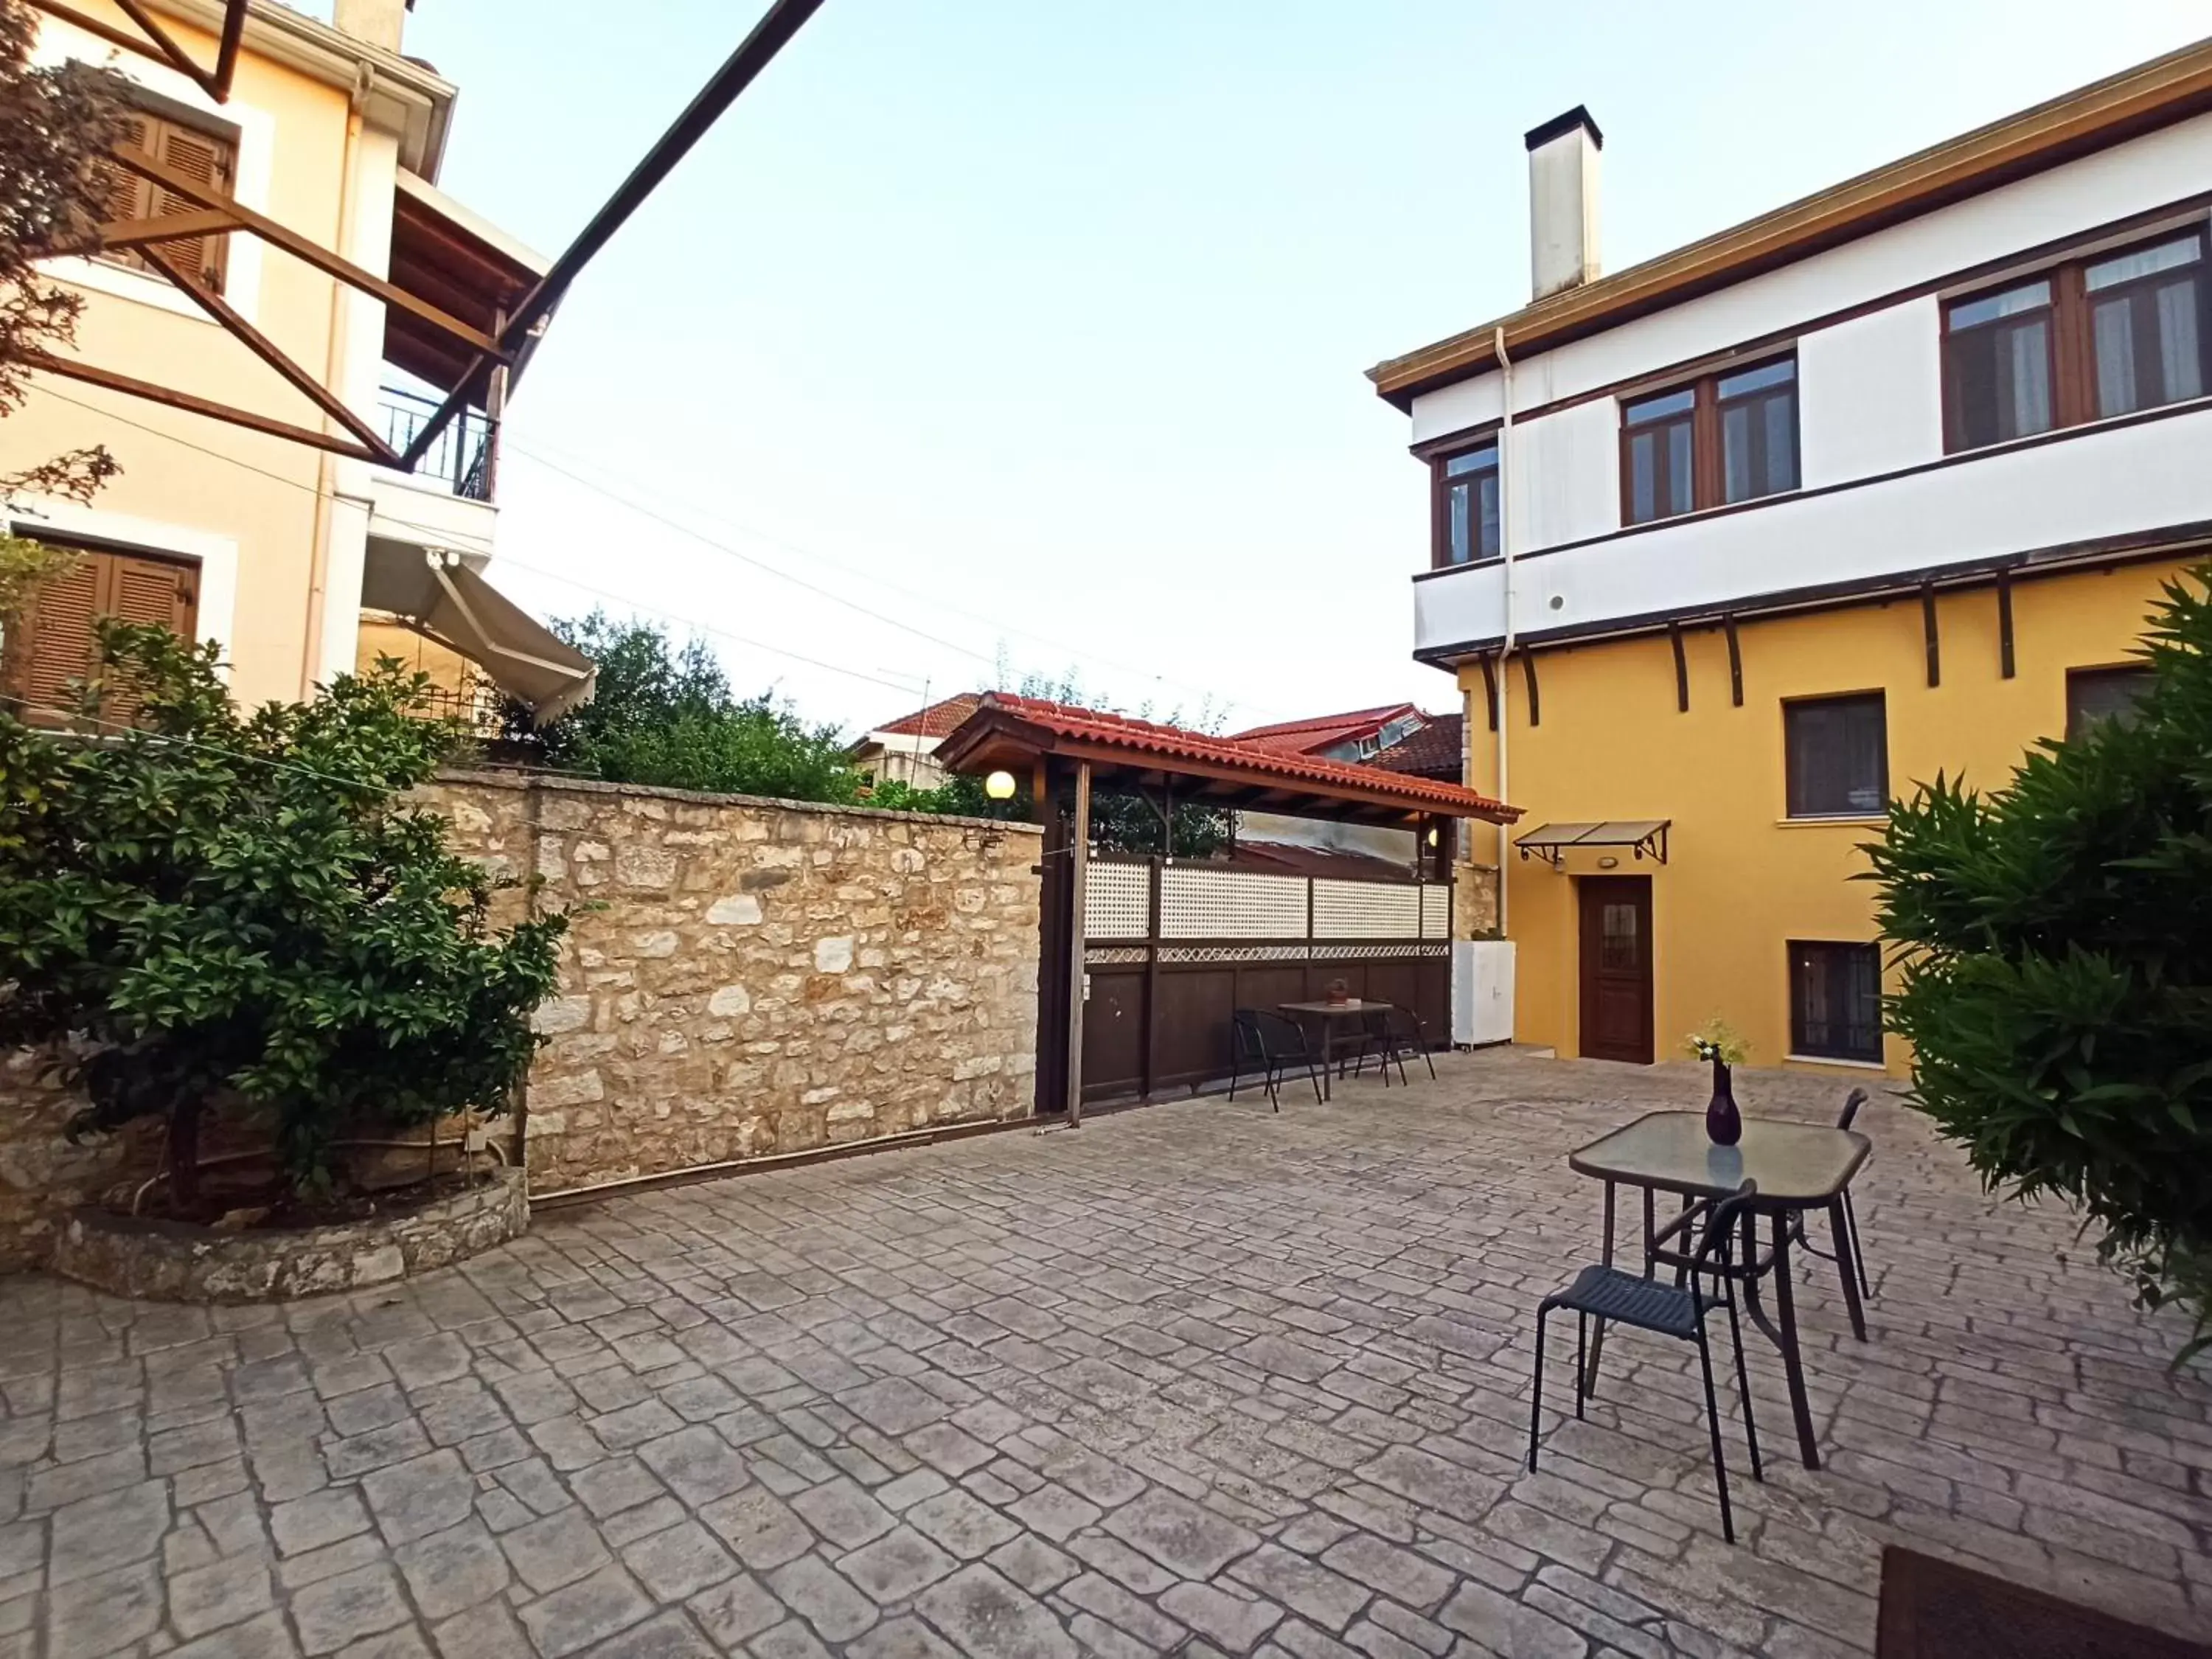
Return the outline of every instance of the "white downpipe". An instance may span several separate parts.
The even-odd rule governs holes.
[[[1510,447],[1513,427],[1513,365],[1508,355],[1504,327],[1494,330],[1493,348],[1501,372],[1501,422],[1498,434],[1498,512],[1504,599],[1504,631],[1497,665],[1498,702],[1496,745],[1497,798],[1502,802],[1510,801],[1509,766],[1510,687],[1506,676],[1507,663],[1516,646],[1516,603],[1513,501],[1513,454]],[[1498,930],[1502,938],[1509,933],[1508,866],[1510,852],[1509,825],[1502,823],[1498,825],[1497,892]]]

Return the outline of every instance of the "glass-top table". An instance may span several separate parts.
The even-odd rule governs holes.
[[[1728,1197],[1748,1177],[1758,1188],[1748,1206],[1770,1218],[1771,1249],[1763,1258],[1756,1251],[1756,1218],[1743,1216],[1743,1261],[1730,1274],[1744,1285],[1747,1314],[1781,1353],[1803,1462],[1808,1469],[1820,1467],[1797,1336],[1790,1248],[1807,1210],[1826,1210],[1838,1243],[1845,1237],[1842,1195],[1872,1151],[1869,1138],[1854,1131],[1817,1124],[1747,1118],[1737,1146],[1720,1147],[1711,1141],[1702,1112],[1659,1112],[1647,1115],[1577,1150],[1569,1158],[1571,1170],[1604,1182],[1604,1262],[1613,1262],[1616,1188],[1626,1185],[1643,1189],[1644,1272],[1649,1278],[1659,1265],[1685,1267],[1690,1253],[1668,1248],[1704,1212],[1692,1202]],[[1840,1281],[1855,1336],[1867,1340],[1859,1288],[1848,1249],[1838,1249]],[[1685,1200],[1684,1213],[1662,1230],[1656,1224],[1655,1195],[1661,1191],[1679,1194]],[[1600,1321],[1585,1365],[1584,1388],[1594,1392],[1605,1332]],[[1777,1316],[1768,1317],[1760,1296],[1760,1279],[1771,1274]]]

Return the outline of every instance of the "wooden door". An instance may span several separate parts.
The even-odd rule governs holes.
[[[1579,879],[1580,933],[1580,1053],[1584,1056],[1649,1064],[1655,1060],[1650,879],[1647,877],[1592,877]]]

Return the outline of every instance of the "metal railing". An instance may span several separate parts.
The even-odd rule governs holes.
[[[489,502],[493,498],[496,455],[497,422],[483,410],[465,408],[441,434],[413,472],[414,477],[440,479],[453,494],[462,498]],[[380,406],[386,441],[397,450],[404,451],[436,412],[438,401],[397,387],[386,386],[380,391]]]

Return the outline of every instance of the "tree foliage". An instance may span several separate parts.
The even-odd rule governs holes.
[[[268,1132],[295,1191],[318,1191],[330,1180],[331,1141],[357,1123],[416,1126],[464,1108],[503,1111],[536,1047],[528,1016],[553,988],[562,916],[538,917],[498,932],[488,920],[496,882],[447,848],[446,820],[403,799],[431,777],[456,738],[454,727],[420,719],[429,683],[387,661],[369,675],[339,677],[317,701],[239,712],[219,677],[216,647],[184,644],[161,628],[100,624],[106,691],[85,694],[88,716],[126,697],[136,720],[98,741],[33,730],[0,714],[0,1046],[42,1045],[90,1097],[72,1133],[107,1132],[143,1116],[167,1120],[173,1189],[181,1206],[194,1197],[200,1123],[210,1110],[235,1115]]]
[[[864,781],[851,765],[836,727],[810,726],[769,692],[750,698],[736,697],[714,653],[698,640],[678,648],[664,629],[645,623],[617,622],[596,611],[585,618],[554,621],[553,632],[595,661],[599,673],[593,701],[532,733],[526,710],[509,710],[507,736],[550,767],[614,782],[833,803],[858,800]]]
[[[2146,1305],[2177,1301],[2196,1319],[2195,1351],[2212,1331],[2212,612],[2201,574],[2167,587],[2145,643],[2151,683],[2132,720],[2103,722],[2071,741],[2040,744],[2003,789],[1986,798],[1942,777],[1893,808],[1885,840],[1869,847],[1884,934],[1902,948],[1903,984],[1888,1007],[1891,1025],[1915,1044],[1917,1103],[1964,1146],[1990,1187],[2063,1197],[2102,1230],[2101,1255],[2129,1274]]]
[[[0,0],[0,418],[15,414],[24,404],[35,357],[72,342],[83,298],[41,278],[36,262],[103,216],[105,159],[117,137],[122,109],[111,74],[80,62],[34,67],[31,56],[38,29],[36,15],[19,0]],[[0,501],[20,493],[37,492],[86,500],[118,469],[103,447],[62,454],[15,473],[0,474]]]

